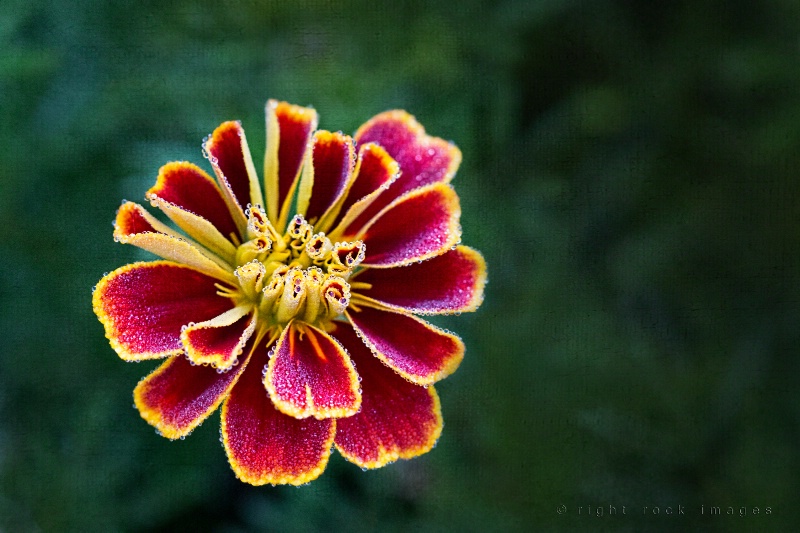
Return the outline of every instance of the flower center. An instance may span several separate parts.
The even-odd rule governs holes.
[[[327,322],[344,312],[350,302],[350,287],[347,280],[365,256],[365,245],[360,241],[334,243],[322,233],[314,233],[314,228],[300,215],[295,215],[289,224],[285,234],[279,235],[259,205],[247,209],[247,240],[237,248],[235,273],[239,286],[235,288],[219,286],[221,295],[233,298],[237,305],[249,305],[257,309],[259,322],[267,326],[284,326],[294,318],[324,328]]]

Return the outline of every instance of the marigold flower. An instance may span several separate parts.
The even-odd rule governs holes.
[[[135,387],[134,401],[143,418],[168,439],[184,438],[221,405],[221,437],[231,466],[238,478],[252,484],[303,484],[318,477],[325,468],[333,445],[349,461],[369,469],[428,452],[443,430],[439,399],[432,384],[452,373],[465,355],[460,338],[415,316],[474,311],[482,301],[487,269],[480,253],[460,244],[459,200],[449,183],[461,160],[460,150],[450,143],[428,135],[412,116],[400,110],[378,114],[351,136],[317,129],[315,110],[270,100],[266,107],[267,139],[262,190],[240,122],[224,122],[204,141],[203,149],[217,180],[190,162],[165,164],[145,198],[168,217],[178,230],[160,221],[137,203],[124,202],[116,215],[114,238],[159,255],[163,260],[126,265],[103,277],[93,292],[93,307],[112,346],[124,361],[167,360]]]

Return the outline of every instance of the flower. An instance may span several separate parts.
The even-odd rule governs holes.
[[[449,183],[461,161],[460,151],[450,143],[427,135],[413,117],[401,110],[378,114],[351,136],[317,129],[315,110],[271,100],[266,105],[267,136],[263,191],[240,122],[224,122],[204,142],[203,149],[217,180],[190,162],[165,164],[145,198],[172,221],[177,230],[159,220],[138,204],[124,201],[116,216],[114,238],[158,255],[164,260],[128,264],[103,277],[93,292],[93,307],[114,350],[126,361],[167,360],[134,388],[134,402],[142,417],[168,439],[184,438],[221,405],[221,436],[230,465],[239,479],[252,484],[303,484],[318,477],[325,468],[333,445],[348,460],[366,469],[429,452],[442,432],[440,401],[432,384],[452,373],[463,359],[464,345],[458,337],[415,316],[473,312],[482,301],[487,269],[480,253],[460,244],[459,199]]]

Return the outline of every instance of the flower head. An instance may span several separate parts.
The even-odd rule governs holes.
[[[163,260],[126,265],[103,277],[94,291],[93,306],[113,347],[123,360],[167,359],[135,388],[134,401],[143,418],[168,439],[184,438],[222,404],[221,435],[231,467],[240,479],[251,484],[301,484],[316,478],[326,467],[332,444],[348,460],[367,469],[428,452],[441,434],[442,422],[438,396],[432,384],[453,372],[464,356],[461,339],[414,316],[471,312],[481,304],[486,275],[483,257],[476,251],[460,245],[459,200],[449,183],[461,160],[459,149],[447,142],[427,135],[414,118],[402,111],[383,112],[363,125],[354,136],[317,130],[315,110],[269,100],[266,109],[267,138],[263,187],[257,176],[244,131],[238,122],[224,122],[204,142],[203,149],[217,179],[189,162],[173,162],[162,167],[146,198],[175,224],[168,226],[135,202],[124,202],[117,213],[113,238],[159,255]]]

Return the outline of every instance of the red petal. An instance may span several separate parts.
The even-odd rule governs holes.
[[[335,419],[318,420],[313,418],[300,420],[283,414],[276,410],[263,386],[261,373],[267,362],[267,350],[259,348],[253,355],[249,367],[228,397],[222,408],[222,432],[225,449],[231,466],[238,478],[253,485],[274,484],[290,484],[299,485],[317,478],[326,467],[335,433]]]
[[[389,307],[421,314],[447,314],[457,312],[475,311],[482,301],[484,287],[486,280],[486,267],[484,259],[479,252],[464,246],[458,246],[457,248],[418,264],[414,263],[406,266],[387,269],[366,269],[351,280],[353,292],[379,302]],[[356,288],[362,283],[368,284],[370,288]]]
[[[464,352],[463,342],[456,336],[435,327],[413,316],[391,311],[384,311],[363,306],[358,313],[352,308],[345,313],[363,340],[378,358],[408,380],[421,385],[431,384],[451,374],[458,366],[463,358]]]
[[[400,198],[375,219],[359,237],[366,246],[366,255],[362,265],[384,267],[397,266],[423,260],[440,254],[457,243],[460,238],[460,227],[458,223],[460,212],[458,197],[452,188],[444,184],[435,184],[412,192]]]
[[[395,110],[382,113],[374,117],[359,128],[355,136],[356,142],[360,144],[371,142],[381,145],[400,165],[401,175],[398,180],[373,203],[359,221],[364,224],[381,209],[406,192],[415,188],[433,183],[451,181],[461,161],[461,153],[456,146],[439,138],[428,136],[422,126],[410,115],[404,111]]]
[[[353,172],[355,152],[352,138],[343,134],[324,131],[315,132],[312,156],[313,166],[313,185],[305,218],[312,224],[319,220],[326,212],[341,196]]]
[[[396,177],[399,172],[399,165],[381,146],[371,143],[360,146],[358,170],[352,186],[349,191],[347,200],[343,206],[343,212],[357,201],[391,183]]]
[[[214,317],[233,307],[232,300],[217,295],[216,280],[193,269],[168,262],[158,261],[149,263],[138,263],[124,266],[105,276],[96,287],[93,297],[94,310],[104,327],[112,346],[124,360],[136,360],[158,358],[183,352],[180,338],[181,327],[193,321],[200,322]]]
[[[371,143],[360,146],[358,161],[354,173],[353,181],[349,189],[332,226],[336,227],[341,223],[345,225],[343,235],[354,235],[378,212],[376,211],[370,215],[366,211],[376,198],[399,177],[399,165],[381,146]],[[348,212],[358,203],[353,213]]]
[[[243,211],[250,203],[258,203],[258,199],[261,195],[258,180],[252,167],[252,160],[241,123],[234,121],[228,121],[219,126],[205,143],[204,148],[215,171],[223,187],[227,188],[234,200]]]
[[[429,452],[442,432],[442,420],[439,399],[433,387],[424,388],[405,380],[373,357],[369,350],[357,336],[349,324],[339,323],[334,334],[348,350],[362,377],[363,401],[361,410],[354,416],[338,420],[335,444],[340,453],[351,462],[366,468],[377,468],[399,459],[408,459]]]
[[[265,377],[265,385],[275,406],[283,413],[298,418],[313,416],[319,419],[351,416],[358,410],[361,400],[358,383],[358,377],[347,354],[337,341],[321,330],[308,325],[294,322],[283,332],[276,346]]]
[[[117,237],[137,234],[149,232],[160,232],[156,229],[151,221],[146,218],[146,211],[140,206],[132,202],[125,202],[119,209],[114,224],[114,232]]]
[[[148,213],[143,207],[132,202],[126,202],[119,207],[115,221],[114,237],[116,241],[136,246],[168,260],[185,265],[224,281],[236,281],[232,271],[222,267],[225,261],[206,248],[198,245],[181,234],[173,230]],[[171,204],[161,206],[176,211],[168,214],[174,216],[179,212],[194,218],[196,222],[200,222],[216,234],[216,230],[208,222]],[[215,242],[222,243],[234,251],[233,244],[217,233]]]
[[[177,355],[168,360],[138,384],[134,391],[134,401],[142,416],[147,422],[155,427],[167,438],[174,439],[187,435],[213,413],[230,391],[245,367],[246,361],[227,372],[219,373],[216,369],[206,366],[193,366],[183,355]]]
[[[265,160],[265,177],[268,213],[269,218],[275,223],[295,184],[312,134],[317,124],[317,113],[312,109],[270,100],[266,105],[267,141]]]
[[[243,352],[245,344],[252,334],[256,325],[256,313],[248,313],[246,308],[234,308],[211,320],[191,325],[183,330],[181,337],[187,355],[195,364],[210,364],[218,369],[228,369],[238,362],[238,358]]]
[[[160,169],[156,184],[145,194],[148,199],[156,197],[176,205],[211,222],[223,236],[228,237],[232,234],[238,234],[238,231],[220,191],[213,179],[199,167],[187,162],[174,162],[165,165]]]

